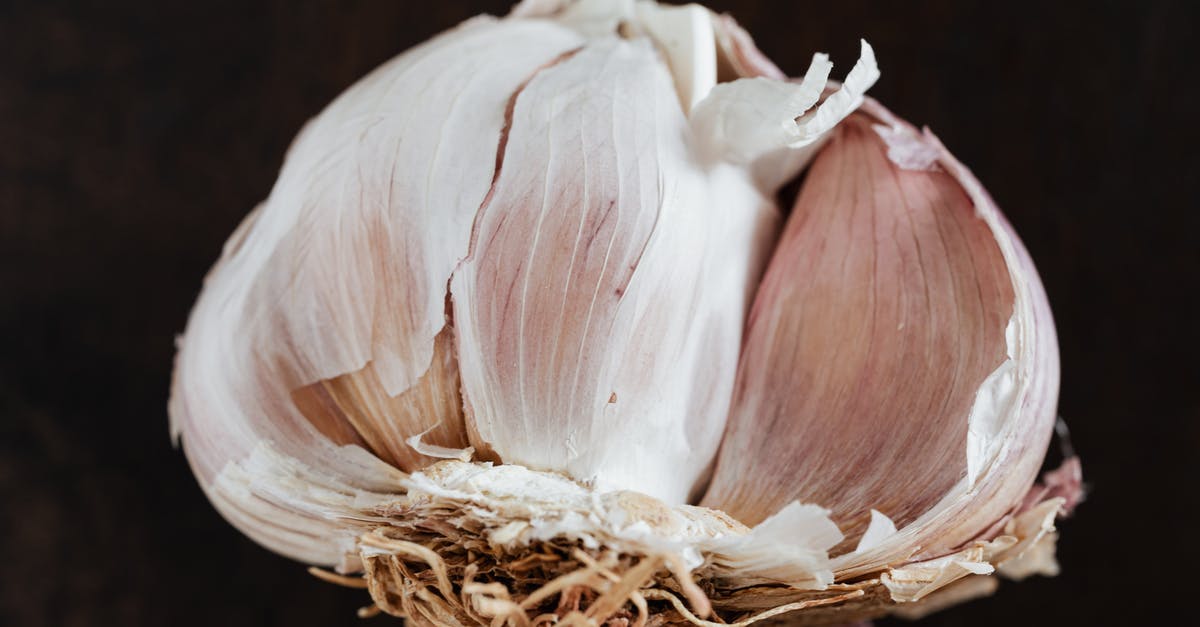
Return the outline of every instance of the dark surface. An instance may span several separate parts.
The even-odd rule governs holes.
[[[91,3],[29,2],[0,6],[0,625],[352,625],[365,595],[316,582],[298,565],[259,549],[224,523],[206,501],[167,434],[165,409],[175,334],[181,331],[203,275],[244,213],[267,194],[290,138],[303,122],[354,80],[397,52],[479,11],[504,12],[505,2],[326,2]],[[1061,577],[1003,585],[999,596],[937,615],[928,624],[1126,624],[1158,616],[1173,621],[1194,603],[1190,580],[1197,558],[1197,455],[1200,451],[1197,354],[1200,223],[1195,189],[1198,162],[1196,62],[1196,5],[1180,2],[1008,3],[724,2],[713,6],[733,11],[786,71],[801,73],[813,51],[829,51],[844,74],[863,35],[876,47],[884,77],[871,93],[916,124],[929,124],[990,189],[1024,239],[1041,271],[1058,321],[1063,365],[1061,413],[1069,420],[1093,491],[1076,518],[1063,524]]]

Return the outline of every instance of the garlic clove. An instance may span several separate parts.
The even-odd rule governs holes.
[[[919,131],[871,99],[867,99],[862,110],[882,123],[873,127],[888,145],[888,158],[909,168],[929,168],[946,172],[962,187],[974,206],[978,217],[988,225],[1005,259],[1014,290],[1013,314],[1005,330],[1007,361],[990,374],[975,399],[968,419],[967,474],[933,509],[874,552],[836,560],[835,567],[848,574],[873,569],[883,553],[917,549],[916,557],[926,559],[945,554],[977,538],[997,521],[1017,513],[1017,526],[1055,499],[1036,504],[1029,512],[1022,513],[1054,431],[1059,383],[1059,359],[1055,327],[1047,296],[1030,256],[1002,213],[973,174],[949,152],[929,130]],[[1029,536],[1025,530],[1016,535]]]
[[[1031,484],[1048,441],[1057,386],[1057,355],[1044,294],[1024,251],[978,183],[929,136],[920,136],[872,101],[866,109],[874,116],[855,114],[839,125],[812,165],[751,312],[730,420],[713,481],[703,502],[752,525],[795,499],[828,507],[847,539],[835,553],[846,553],[864,534],[873,509],[889,517],[899,529],[834,562],[839,577],[920,555],[941,555],[973,538],[1015,506]]]
[[[446,326],[446,291],[451,272],[466,253],[474,217],[490,188],[508,100],[538,67],[583,44],[579,34],[548,21],[475,19],[395,58],[349,89],[306,127],[292,146],[270,198],[240,227],[209,276],[181,341],[170,406],[172,424],[202,485],[231,521],[252,538],[286,555],[329,565],[339,539],[363,531],[343,505],[395,486],[397,471],[361,448],[367,446],[398,464],[406,465],[404,440],[458,410],[444,406],[440,415],[424,415],[419,407],[459,401],[448,390],[452,380],[444,353],[430,376],[437,336]],[[396,422],[360,432],[349,415],[343,425],[337,412],[317,411],[301,389],[324,386],[335,407],[360,403],[391,410],[422,377],[436,388],[415,392],[413,410],[385,416]],[[316,549],[301,552],[283,531],[302,528]],[[281,486],[305,483],[336,486],[327,490],[283,490]],[[260,463],[248,462],[266,447]]]
[[[724,424],[745,310],[779,218],[773,204],[736,167],[699,165],[669,71],[648,39],[597,38],[575,54],[539,72],[515,100],[503,161],[491,198],[477,220],[471,255],[452,279],[452,296],[464,396],[475,447],[493,451],[505,462],[561,472],[602,489],[633,489],[676,503],[684,502],[710,464]]]

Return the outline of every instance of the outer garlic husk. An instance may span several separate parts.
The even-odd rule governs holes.
[[[1045,450],[1057,387],[1057,355],[1046,300],[1027,255],[983,189],[928,132],[919,133],[868,99],[858,116],[872,116],[899,167],[932,169],[962,188],[996,245],[1013,294],[1003,364],[966,421],[963,477],[898,529],[877,511],[865,532],[846,538],[834,504],[766,498],[744,524],[717,509],[691,506],[703,493],[724,437],[724,456],[753,462],[745,472],[722,460],[705,504],[720,509],[722,489],[780,464],[777,453],[729,448],[753,423],[730,413],[746,316],[783,223],[774,193],[809,163],[878,76],[869,45],[842,85],[826,85],[832,64],[819,54],[802,81],[788,82],[733,21],[695,5],[669,7],[649,2],[526,0],[507,19],[477,18],[395,58],[351,88],[306,127],[293,145],[271,195],[234,234],[208,278],[180,344],[170,409],[174,431],[210,500],[241,531],[274,551],[313,564],[365,572],[378,607],[422,623],[521,622],[520,597],[559,574],[596,593],[589,620],[601,621],[632,606],[638,622],[654,611],[679,619],[801,611],[811,619],[876,614],[1007,562],[1012,573],[1048,571],[1046,547],[1060,500],[1021,504]],[[471,581],[486,570],[507,574],[515,599]],[[531,575],[515,566],[538,551],[557,560]]]

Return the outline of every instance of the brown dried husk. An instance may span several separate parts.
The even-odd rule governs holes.
[[[1064,498],[1039,486],[1034,492],[1049,497],[1009,517],[993,538],[981,538],[953,554],[936,559],[887,567],[812,591],[736,571],[707,553],[701,566],[689,571],[676,551],[656,551],[647,544],[605,532],[614,503],[626,522],[645,522],[656,531],[670,527],[675,516],[703,519],[731,536],[746,535],[750,530],[717,511],[685,506],[673,508],[647,496],[629,492],[607,499],[608,507],[582,513],[567,503],[559,510],[532,514],[528,507],[511,507],[485,490],[475,494],[429,491],[410,486],[408,494],[377,512],[392,521],[359,537],[357,562],[349,565],[362,574],[354,578],[312,568],[313,574],[328,581],[367,590],[374,604],[359,611],[363,617],[381,612],[407,619],[416,625],[445,626],[485,625],[523,627],[553,624],[592,625],[745,625],[785,621],[789,624],[836,624],[894,614],[913,619],[996,590],[995,572],[1014,578],[1058,572],[1053,557],[1055,516],[1063,512]],[[574,532],[532,541],[526,532],[537,517],[561,518],[572,513],[590,515],[592,521]],[[449,474],[465,462],[442,462],[419,474],[436,484],[443,469]],[[468,464],[487,471],[490,463]]]

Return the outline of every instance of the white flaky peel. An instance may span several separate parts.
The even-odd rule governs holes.
[[[903,606],[913,616],[992,590],[990,575],[1054,574],[1054,517],[1077,501],[1077,461],[1031,491],[1053,423],[1059,369],[1052,319],[1030,258],[984,189],[929,131],[918,131],[863,95],[880,76],[870,44],[839,85],[828,57],[817,53],[803,78],[789,81],[734,21],[697,5],[669,6],[646,0],[524,0],[505,18],[477,17],[391,60],[352,87],[307,125],[294,142],[270,196],[236,230],[209,276],[180,343],[170,405],[172,428],[208,497],[228,520],[263,546],[304,562],[362,574],[377,608],[423,624],[527,624],[538,616],[597,624],[610,620],[745,624],[790,613],[818,621],[879,615]],[[778,191],[808,169],[795,207],[778,205]]]

